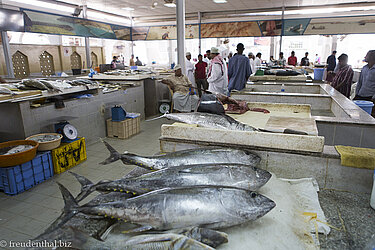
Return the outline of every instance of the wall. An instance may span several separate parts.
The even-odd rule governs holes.
[[[74,51],[81,55],[82,65],[87,65],[86,60],[85,51],[85,47],[81,46],[67,46],[45,45],[36,45],[14,44],[10,44],[10,50],[12,55],[18,50],[20,51],[28,57],[29,65],[31,74],[40,74],[41,71],[39,61],[39,57],[45,50],[53,56],[55,72],[62,72],[60,71],[70,72],[71,69],[70,56]],[[3,50],[2,46],[0,46],[0,75],[7,75]],[[105,60],[104,60],[101,47],[91,47],[90,50],[94,52],[98,57],[98,62],[103,64]],[[68,54],[64,54],[64,49],[70,52]]]

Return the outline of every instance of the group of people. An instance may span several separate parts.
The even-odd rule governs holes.
[[[129,66],[141,66],[143,65],[141,61],[140,61],[138,57],[136,57],[136,61],[134,61],[134,55],[131,55],[131,60],[130,58]],[[111,62],[111,69],[116,69],[117,65],[117,64],[121,63],[125,63],[123,61],[119,60],[119,57],[117,56],[113,56],[113,60]]]

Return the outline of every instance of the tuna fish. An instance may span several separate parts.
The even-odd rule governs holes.
[[[182,228],[193,226],[199,226],[211,229],[223,228],[238,225],[248,221],[252,221],[265,215],[277,205],[268,198],[253,191],[239,188],[219,186],[193,186],[195,187],[173,188],[167,188],[154,191],[133,198],[91,206],[84,205],[80,207],[71,195],[67,195],[63,193],[66,204],[64,209],[82,213],[120,219],[140,226],[140,227],[129,232],[140,232],[153,229],[158,231]]]
[[[113,181],[103,181],[93,185],[89,180],[82,176],[72,173],[82,185],[81,193],[75,198],[79,201],[85,198],[92,192],[96,190],[102,192],[108,191],[131,192],[138,195],[155,190],[170,187],[179,187],[200,185],[215,186],[219,185],[243,188],[250,190],[256,190],[268,182],[272,175],[268,171],[246,165],[232,164],[209,164],[207,165],[201,165],[179,166],[167,168],[132,178],[126,178]]]
[[[197,227],[190,227],[188,228],[177,229],[173,230],[167,231],[167,233],[181,234],[196,240],[214,248],[215,248],[223,244],[228,242],[228,236],[226,233],[210,229]]]
[[[246,150],[227,148],[203,148],[179,151],[157,156],[140,156],[126,152],[123,154],[118,153],[113,147],[106,142],[102,141],[110,152],[110,157],[100,164],[106,165],[120,159],[124,164],[131,165],[136,165],[143,168],[151,170],[159,170],[164,168],[183,165],[206,164],[226,164],[228,163],[243,164],[251,166],[257,166],[261,159],[257,155]]]
[[[190,113],[168,113],[156,118],[149,120],[149,121],[161,118],[166,118],[173,121],[185,123],[190,124],[195,124],[201,127],[219,129],[229,130],[246,131],[258,131],[258,129],[246,124],[239,122],[231,117],[224,114],[219,115],[219,114],[204,113],[198,112],[192,112]]]

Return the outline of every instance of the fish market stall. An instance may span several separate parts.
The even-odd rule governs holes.
[[[300,104],[306,104],[311,106],[311,116],[315,119],[317,126],[319,136],[325,136],[325,145],[343,145],[361,147],[375,148],[375,141],[367,139],[373,136],[375,129],[375,119],[355,104],[333,88],[327,84],[303,83],[283,83],[270,82],[262,84],[248,84],[245,90],[238,92],[233,92],[231,96],[235,99],[258,103],[277,103]],[[349,131],[354,136],[345,136]]]
[[[231,114],[230,116],[236,120],[245,124],[265,131],[243,131],[231,130],[229,131],[224,128],[205,128],[194,125],[188,125],[177,123],[170,125],[163,125],[161,129],[161,145],[163,146],[164,140],[175,139],[202,142],[207,142],[218,143],[222,145],[253,146],[264,148],[282,149],[286,150],[312,152],[322,152],[324,144],[324,137],[318,136],[315,120],[311,118],[310,111],[310,106],[306,105],[274,104],[264,103],[248,103],[248,107],[254,107],[266,109],[269,113],[265,113],[254,111],[248,111],[243,114]],[[282,132],[287,129],[292,130],[297,133],[284,133]],[[174,115],[170,113],[167,118]],[[299,135],[298,132],[303,132]]]
[[[106,135],[105,123],[107,119],[111,117],[110,110],[115,104],[122,105],[127,111],[140,113],[142,118],[144,118],[144,94],[143,81],[139,81],[133,86],[121,86],[111,91],[104,91],[107,89],[93,81],[88,81],[93,84],[85,84],[85,80],[80,79],[76,80],[69,80],[69,82],[77,83],[75,87],[71,85],[63,87],[56,85],[56,89],[37,90],[34,95],[21,97],[16,94],[10,95],[10,98],[0,101],[0,113],[2,117],[7,117],[8,122],[4,122],[0,124],[0,141],[23,139],[31,135],[38,134],[42,132],[55,132],[54,124],[67,120],[74,126],[75,126],[80,134],[85,137],[88,143],[94,142]]]

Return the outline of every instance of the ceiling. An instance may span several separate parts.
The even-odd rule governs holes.
[[[89,8],[95,9],[120,15],[138,17],[171,15],[175,14],[176,10],[175,8],[168,8],[163,5],[164,0],[85,0],[81,0],[86,2]],[[186,13],[209,12],[222,11],[247,10],[267,8],[277,8],[282,6],[283,1],[267,0],[227,0],[227,3],[221,4],[217,4],[210,0],[186,0]],[[353,0],[285,0],[285,6],[290,6],[301,7],[314,5],[319,6],[330,4],[362,3],[367,1]],[[73,4],[77,4],[78,0],[58,0],[55,2],[64,2]],[[135,11],[129,11],[122,8],[132,7]],[[151,8],[153,1],[158,3],[155,8]]]

